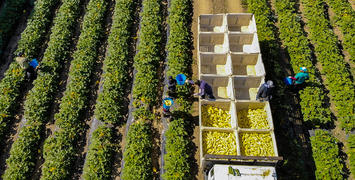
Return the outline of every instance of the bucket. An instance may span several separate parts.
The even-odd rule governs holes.
[[[292,79],[288,77],[287,76],[284,80],[285,84],[288,85],[292,85]]]
[[[183,85],[184,84],[186,80],[186,76],[183,74],[178,74],[176,77],[177,84],[179,85]]]
[[[36,59],[34,59],[28,64],[31,66],[35,69],[38,65],[38,63]]]
[[[173,104],[173,100],[170,98],[166,98],[164,99],[163,100],[163,108],[167,110],[171,109],[170,108]]]

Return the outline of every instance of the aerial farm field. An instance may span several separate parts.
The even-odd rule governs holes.
[[[205,179],[211,167],[205,165],[210,154],[215,157],[230,158],[228,163],[243,163],[257,165],[256,159],[271,158],[279,179],[355,179],[355,5],[353,0],[0,0],[0,179],[9,180],[26,179],[98,179],[149,180],[154,179],[175,180],[200,180]],[[272,99],[268,102],[258,102],[250,94],[250,100],[238,100],[239,94],[232,101],[219,100],[228,93],[215,92],[216,102],[201,99],[193,95],[198,92],[198,87],[187,83],[177,86],[169,116],[164,115],[162,102],[168,95],[168,79],[183,73],[188,79],[197,80],[200,76],[200,56],[209,57],[212,53],[200,53],[200,15],[213,14],[228,18],[228,13],[248,13],[256,24],[258,43],[263,66],[263,78],[254,73],[250,77],[260,81],[272,80],[275,85]],[[310,77],[305,83],[305,88],[295,93],[290,91],[282,79],[299,72],[300,67],[307,67]],[[20,55],[28,60],[37,59],[39,65],[32,77],[27,78],[27,72],[17,60]],[[242,89],[236,85],[245,77],[229,75],[235,85],[233,91]],[[219,36],[223,33],[202,32],[207,37]],[[258,86],[250,89],[250,93],[258,90]],[[207,27],[204,31],[220,30]],[[225,34],[242,35],[225,31]]]

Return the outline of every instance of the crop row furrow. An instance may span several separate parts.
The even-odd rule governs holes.
[[[295,13],[295,8],[294,10],[295,3],[294,1],[282,0],[275,0],[275,6],[278,17],[279,25],[280,37],[284,44],[287,48],[288,53],[290,57],[290,62],[292,66],[294,72],[298,72],[300,67],[307,67],[308,71],[310,75],[310,79],[307,83],[307,87],[300,91],[299,92],[301,101],[300,103],[302,111],[304,121],[310,121],[314,125],[324,125],[328,123],[332,122],[330,108],[325,104],[326,96],[323,92],[320,81],[317,78],[316,69],[312,63],[311,50],[307,39],[303,32],[302,26],[299,21],[299,17]]]
[[[0,15],[0,55],[1,57],[3,53],[2,51],[5,46],[10,38],[10,35],[14,32],[13,29],[18,21],[24,13],[25,8],[27,3],[27,0],[7,0],[1,10]]]
[[[309,29],[309,37],[315,48],[315,52],[318,61],[322,66],[321,72],[325,77],[325,84],[329,91],[331,98],[335,105],[338,119],[340,120],[342,128],[348,131],[350,131],[355,128],[355,116],[354,112],[355,100],[355,93],[353,83],[351,79],[351,75],[342,55],[337,45],[337,38],[334,33],[330,28],[330,24],[324,12],[324,4],[323,0],[301,0],[304,7],[304,15],[307,20],[306,24]]]
[[[134,121],[127,133],[125,149],[123,156],[124,165],[121,178],[126,180],[141,179],[153,179],[152,154],[153,149],[152,142],[152,138],[151,121],[156,118],[151,109],[157,103],[159,88],[159,82],[158,69],[162,60],[162,5],[160,0],[143,0],[142,6],[143,10],[140,15],[141,17],[139,37],[139,43],[137,47],[137,53],[134,58],[134,65],[136,72],[134,79],[133,96],[133,104],[136,109],[133,113]]]
[[[335,13],[334,19],[337,26],[339,26],[342,32],[343,36],[343,40],[342,44],[344,45],[345,50],[347,50],[350,55],[350,59],[354,64],[355,62],[355,20],[354,22],[355,16],[355,12],[348,0],[325,0],[327,3]]]
[[[54,117],[57,130],[45,141],[43,154],[45,160],[42,169],[42,174],[41,179],[67,179],[71,176],[73,163],[76,158],[78,148],[76,144],[85,132],[85,123],[82,118],[88,103],[88,98],[90,90],[91,77],[93,73],[98,55],[98,51],[104,32],[104,19],[107,6],[107,0],[91,0],[87,6],[85,15],[83,20],[82,29],[73,57],[68,77],[69,81],[60,104],[59,111]]]
[[[116,151],[113,137],[114,129],[106,127],[109,124],[121,124],[124,120],[126,103],[125,102],[125,96],[127,87],[130,86],[129,81],[129,69],[130,61],[132,61],[132,57],[130,49],[133,35],[132,30],[134,21],[134,17],[136,2],[129,0],[116,0],[111,31],[108,40],[107,56],[105,57],[103,69],[103,90],[98,96],[96,107],[96,118],[104,123],[106,123],[98,127],[98,129],[94,131],[88,151],[83,175],[84,179],[110,179],[112,172],[113,153]]]
[[[23,33],[21,34],[21,38],[18,43],[17,52],[24,52],[25,57],[30,58],[37,57],[41,48],[51,21],[52,20],[52,16],[55,6],[60,0],[38,0],[35,4],[34,11],[27,24],[27,26]],[[2,139],[8,126],[8,123],[13,119],[15,114],[18,110],[19,101],[20,97],[23,87],[25,80],[25,72],[15,60],[10,65],[3,78],[0,83],[0,139]]]
[[[74,28],[77,21],[80,4],[80,0],[64,0],[54,20],[54,24],[51,30],[50,39],[41,64],[41,68],[38,73],[38,77],[34,82],[34,87],[29,93],[25,102],[25,110],[24,117],[27,121],[24,127],[21,128],[18,136],[11,148],[10,152],[10,156],[7,160],[7,169],[5,172],[4,179],[28,179],[34,170],[35,163],[41,148],[39,147],[43,137],[45,125],[49,117],[50,108],[59,85],[59,76],[61,70],[70,50],[69,48],[72,40]],[[38,1],[37,4],[39,5],[50,2],[48,1]],[[48,4],[40,7],[44,8],[48,8]],[[27,34],[26,38],[30,38]],[[24,51],[28,51],[25,47]]]
[[[172,112],[172,119],[166,132],[166,152],[164,162],[165,160],[163,179],[189,179],[192,177],[190,171],[190,161],[189,144],[191,143],[188,137],[186,121],[188,123],[189,112],[191,108],[191,102],[188,100],[190,95],[189,90],[189,86],[177,86],[177,94],[176,101],[178,108]],[[192,4],[191,0],[171,0],[168,22],[170,30],[167,47],[167,52],[168,66],[167,75],[175,77],[179,74],[184,74],[190,76],[190,71],[192,60],[192,54],[191,49],[193,41],[191,37],[192,8]]]

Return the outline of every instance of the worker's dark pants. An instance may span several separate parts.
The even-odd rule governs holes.
[[[208,98],[212,99],[216,99],[215,98],[212,93],[213,92],[209,93],[206,93],[200,97],[203,99],[207,98],[206,97],[207,94]]]

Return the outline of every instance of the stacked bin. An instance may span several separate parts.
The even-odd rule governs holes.
[[[243,158],[236,158],[236,161],[245,162],[253,161],[253,157],[261,156],[259,157],[277,157],[278,153],[275,139],[273,122],[269,103],[256,101],[256,96],[258,89],[265,81],[265,71],[260,52],[254,15],[246,13],[241,14],[227,14],[203,15],[199,16],[198,41],[199,79],[205,81],[212,86],[213,91],[216,101],[203,100],[199,99],[200,147],[200,155],[201,163],[204,164],[206,154],[213,155],[230,155],[242,157]],[[219,118],[228,120],[212,124],[207,120],[215,118],[207,114],[214,113],[227,118]],[[256,112],[262,112],[265,122],[254,122],[250,121]],[[269,143],[257,141],[261,139],[269,139]],[[251,143],[243,139],[254,139]],[[266,153],[261,149],[272,149]],[[214,138],[216,134],[222,138]]]

